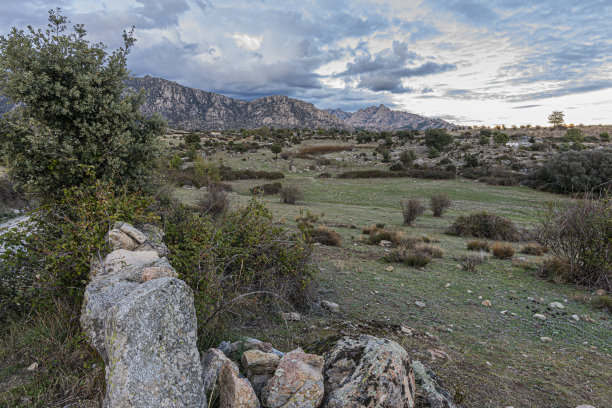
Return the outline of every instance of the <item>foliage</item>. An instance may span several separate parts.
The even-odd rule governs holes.
[[[267,183],[257,186],[253,187],[249,190],[252,194],[257,195],[255,194],[271,195],[278,194],[282,188],[282,184],[279,182],[275,182],[273,183]]]
[[[568,128],[564,137],[565,141],[570,142],[581,142],[584,140],[584,136],[581,130],[577,128]]]
[[[585,192],[604,193],[610,189],[610,180],[612,180],[612,149],[608,148],[578,151],[570,151],[553,156],[549,161],[530,175],[530,185],[544,190],[559,193],[570,193]]]
[[[279,153],[281,153],[282,149],[282,146],[275,144],[270,147],[271,152],[275,154],[275,158],[277,158]]]
[[[489,252],[490,250],[489,244],[487,242],[479,240],[472,240],[467,243],[466,248],[471,251],[482,251]]]
[[[414,246],[414,249],[419,252],[426,254],[431,257],[434,258],[442,258],[443,256],[443,251],[441,247],[436,245],[424,243],[419,243]]]
[[[491,247],[491,251],[494,257],[501,259],[505,259],[510,258],[515,254],[515,249],[511,244],[504,242],[495,242]]]
[[[219,182],[221,179],[221,173],[218,165],[213,162],[209,161],[205,159],[200,155],[196,155],[194,159],[194,166],[193,171],[195,175],[200,181],[198,184],[205,184]]]
[[[400,201],[401,209],[402,209],[403,221],[405,225],[412,225],[418,216],[422,215],[425,211],[425,206],[421,203],[419,199],[415,198],[412,198]]]
[[[434,217],[441,217],[444,211],[446,211],[452,204],[452,202],[446,193],[438,193],[430,196],[430,201],[431,207]]]
[[[540,256],[543,255],[548,252],[546,248],[536,243],[528,243],[522,247],[520,252],[523,254],[530,255]]]
[[[227,193],[223,188],[223,187],[216,183],[209,183],[206,190],[198,201],[198,209],[203,213],[209,214],[215,217],[222,215],[227,211],[230,201]]]
[[[320,243],[324,245],[331,246],[340,246],[342,242],[342,238],[339,234],[328,227],[319,225],[315,228],[309,238],[309,241],[315,243]]]
[[[567,264],[569,268],[563,276],[564,280],[574,283],[600,287],[606,290],[612,290],[612,204],[611,200],[587,198],[575,201],[571,204],[566,206],[550,206],[540,219],[540,223],[534,235],[534,240],[544,247],[554,256]]]
[[[548,121],[553,127],[562,126],[564,123],[564,113],[561,111],[553,111],[548,117]]]
[[[390,171],[396,171],[394,172],[401,171],[405,171],[406,169],[403,163],[399,162],[392,164],[389,168]]]
[[[407,165],[413,162],[417,158],[416,155],[413,150],[405,150],[404,152],[403,150],[399,157],[399,161],[405,165]]]
[[[404,233],[400,230],[396,230],[374,227],[375,228],[364,229],[364,233],[367,233],[369,236],[366,243],[370,245],[379,245],[381,241],[385,240],[391,242],[397,246],[403,244],[405,238]]]
[[[429,129],[425,131],[425,138],[424,142],[428,147],[437,149],[439,151],[443,151],[447,146],[451,144],[453,140],[453,136],[448,133],[445,129]]]
[[[509,141],[509,137],[506,133],[502,132],[495,132],[493,136],[493,138],[494,142],[500,145],[504,145]]]
[[[437,148],[433,147],[431,147],[428,152],[428,158],[433,159],[439,157],[440,157],[440,152]]]
[[[460,264],[463,269],[469,272],[477,272],[477,266],[485,262],[486,258],[484,254],[467,254],[469,255],[464,255],[456,257],[456,261]]]
[[[512,221],[508,218],[484,212],[480,212],[465,216],[461,216],[454,220],[453,224],[445,232],[451,235],[466,236],[471,236],[481,238],[487,238],[497,240],[518,241],[520,233]]]
[[[156,115],[148,119],[139,111],[144,95],[124,94],[123,81],[128,78],[126,58],[135,40],[131,33],[124,33],[124,46],[107,55],[103,44],[90,44],[86,39],[86,32],[83,25],[76,25],[73,32],[67,32],[67,19],[58,11],[50,11],[48,28],[44,31],[31,28],[26,32],[14,28],[9,35],[0,37],[0,92],[19,106],[2,117],[0,124],[0,143],[10,162],[10,170],[14,179],[37,193],[44,199],[61,196],[64,188],[80,185],[87,182],[93,172],[96,179],[113,182],[117,185],[126,185],[133,191],[147,186],[149,174],[158,152],[156,140],[163,130],[164,124],[160,116]]]
[[[218,222],[182,207],[177,207],[165,218],[164,229],[166,233],[164,241],[172,252],[169,259],[181,278],[186,281],[194,291],[198,322],[204,322],[220,304],[236,296],[253,291],[268,291],[276,294],[297,306],[306,306],[311,299],[309,294],[314,273],[308,265],[310,248],[301,235],[289,235],[283,228],[272,223],[272,215],[261,202],[253,199],[245,206],[230,212]]]
[[[490,137],[485,135],[482,135],[482,133],[479,137],[479,144],[482,145],[488,145],[490,142]]]
[[[418,268],[426,266],[432,260],[431,256],[426,253],[420,251],[413,248],[400,247],[385,255],[382,259],[386,262],[395,263],[402,263],[408,266]]]
[[[605,142],[609,142],[610,140],[610,136],[608,132],[601,132],[599,136],[601,141]]]
[[[200,136],[194,133],[190,133],[185,136],[185,144],[188,146],[195,148],[196,150],[201,148],[200,141]]]
[[[465,163],[465,167],[478,167],[480,164],[478,157],[476,154],[466,154],[464,157]]]
[[[25,206],[26,202],[24,192],[6,177],[0,177],[0,211],[3,206],[14,208],[21,208]]]
[[[281,202],[289,204],[294,204],[303,197],[303,193],[301,189],[296,185],[286,185],[281,188],[280,192]]]
[[[611,313],[612,313],[612,296],[608,295],[602,295],[597,297],[592,300],[592,302],[593,306],[600,309],[604,309]]]
[[[112,184],[97,181],[93,183],[63,190],[63,197],[56,202],[43,205],[30,214],[30,220],[24,224],[20,230],[8,232],[0,236],[0,246],[4,246],[6,252],[0,255],[0,315],[10,309],[24,308],[59,297],[79,300],[84,287],[88,282],[91,261],[107,250],[103,237],[116,221],[123,221],[138,224],[155,221],[156,217],[151,210],[153,200],[140,194],[128,192],[125,188],[115,189]]]

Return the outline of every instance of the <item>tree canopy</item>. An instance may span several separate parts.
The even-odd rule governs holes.
[[[0,36],[0,93],[19,106],[0,118],[0,144],[9,163],[12,175],[16,181],[45,198],[57,196],[63,188],[81,185],[92,178],[114,182],[136,190],[146,185],[151,165],[157,154],[157,139],[165,126],[160,116],[146,117],[138,110],[143,101],[143,94],[125,94],[123,82],[129,75],[126,65],[126,58],[135,41],[132,31],[123,33],[124,45],[109,54],[102,43],[92,44],[86,39],[86,30],[82,24],[76,24],[70,32],[67,27],[68,21],[59,8],[49,12],[49,22],[46,30],[30,28],[25,31],[14,28],[7,36]]]

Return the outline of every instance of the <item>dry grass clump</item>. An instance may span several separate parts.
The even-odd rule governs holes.
[[[400,204],[402,209],[403,221],[405,225],[412,225],[418,216],[422,215],[425,211],[425,207],[419,199],[413,198],[408,199],[400,201]]]
[[[447,194],[443,193],[439,193],[434,195],[430,198],[430,202],[432,211],[434,217],[441,217],[444,211],[450,207],[452,203],[450,199]]]
[[[396,230],[386,229],[378,229],[370,233],[366,243],[372,245],[379,245],[381,241],[385,240],[392,242],[396,246],[402,244],[406,238],[404,232],[400,230]]]
[[[548,252],[546,248],[539,244],[535,243],[528,243],[522,247],[520,252],[523,254],[531,255],[540,256]]]
[[[432,259],[430,255],[426,253],[413,248],[401,247],[391,252],[383,257],[384,261],[392,263],[402,263],[408,266],[413,267],[419,268],[424,266],[431,262]]]
[[[280,189],[280,193],[281,201],[288,204],[294,204],[303,197],[303,193],[299,187],[295,185],[285,185]]]
[[[315,228],[312,232],[310,238],[310,242],[314,242],[329,246],[340,246],[342,242],[342,238],[339,234],[328,227],[320,225]]]
[[[217,184],[212,183],[208,184],[206,192],[203,193],[197,204],[200,211],[214,216],[218,216],[226,212],[230,201],[227,193],[223,187]]]
[[[249,190],[252,194],[257,195],[261,194],[266,195],[273,195],[279,193],[282,188],[282,184],[279,182],[276,182],[272,183],[267,183],[257,186],[253,187]]]
[[[477,272],[477,266],[485,262],[487,258],[484,252],[481,252],[477,254],[471,254],[460,256],[454,259],[461,265],[461,267],[465,270],[469,272]]]
[[[612,296],[608,295],[600,295],[602,296],[598,296],[592,300],[592,303],[594,307],[606,310],[612,313]]]
[[[443,251],[439,246],[430,244],[423,243],[421,244],[416,244],[414,247],[415,251],[422,252],[428,255],[433,258],[442,258],[443,256]]]
[[[571,274],[571,268],[570,264],[566,261],[562,259],[558,258],[548,258],[538,265],[538,276],[557,282],[564,282],[568,280]]]
[[[490,250],[489,244],[487,242],[479,240],[472,240],[467,243],[467,249],[473,251],[482,251],[489,252]]]
[[[511,244],[504,242],[495,242],[491,247],[491,251],[493,254],[493,256],[499,259],[507,259],[512,257],[515,253],[515,249]]]

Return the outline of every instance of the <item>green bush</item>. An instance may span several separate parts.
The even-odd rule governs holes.
[[[430,203],[434,218],[435,217],[441,217],[443,213],[447,209],[452,205],[452,202],[446,193],[438,193],[430,196]]]
[[[448,133],[445,129],[429,129],[425,131],[425,138],[424,142],[428,147],[438,149],[436,150],[440,151],[444,150],[447,146],[451,144],[453,140],[453,136]]]
[[[267,183],[257,186],[254,187],[249,190],[252,194],[257,195],[255,194],[272,195],[277,194],[281,191],[282,187],[282,185],[279,181],[274,183]]]
[[[399,157],[399,161],[405,165],[405,166],[410,164],[411,163],[415,160],[416,160],[416,155],[413,150],[405,150],[404,152],[403,150]]]
[[[601,132],[599,136],[601,141],[605,142],[609,142],[610,140],[610,136],[608,132]]]
[[[509,141],[509,137],[506,133],[502,132],[496,132],[493,136],[493,138],[494,142],[500,145],[504,145],[505,144]]]
[[[19,106],[0,118],[0,145],[9,161],[12,178],[39,194],[40,198],[46,200],[62,196],[63,189],[87,183],[93,173],[96,179],[113,182],[117,185],[127,185],[132,192],[148,186],[149,176],[159,151],[157,141],[164,128],[164,123],[159,114],[147,119],[139,110],[145,95],[124,93],[124,82],[128,77],[126,58],[135,40],[130,33],[124,34],[124,46],[108,55],[103,44],[88,42],[83,25],[74,25],[74,32],[67,32],[67,20],[56,11],[50,11],[48,30],[37,30],[31,27],[24,31],[13,29],[9,35],[0,37],[0,92]]]
[[[584,135],[583,135],[581,130],[576,128],[568,128],[565,135],[564,140],[568,142],[582,142],[584,139]]]
[[[479,238],[487,238],[497,240],[518,241],[520,237],[519,231],[511,220],[505,217],[499,216],[485,212],[481,212],[458,217],[446,231],[447,234],[461,236],[471,236]]]
[[[130,193],[124,188],[116,190],[111,184],[97,181],[95,183],[63,190],[63,197],[54,203],[43,205],[31,213],[29,220],[20,231],[11,231],[0,236],[0,246],[4,246],[6,252],[0,255],[0,315],[10,309],[28,308],[58,297],[79,301],[84,287],[88,282],[91,261],[108,250],[103,238],[106,233],[115,222],[122,221],[138,224],[157,220],[152,210],[153,199],[134,193]]]
[[[433,159],[439,157],[440,157],[440,152],[437,148],[433,147],[429,149],[428,154],[428,158]]]
[[[529,186],[552,192],[563,193],[593,192],[599,194],[610,190],[610,180],[612,180],[612,149],[607,148],[592,150],[570,151],[553,156],[548,162],[538,169],[534,170],[530,175]]]
[[[302,235],[290,235],[283,228],[272,223],[272,215],[259,200],[252,199],[246,206],[230,212],[219,222],[179,206],[165,217],[164,228],[166,235],[164,241],[172,252],[169,259],[181,278],[187,282],[194,291],[196,309],[199,325],[207,320],[218,306],[228,300],[245,293],[256,291],[272,292],[297,306],[305,306],[312,300],[311,285],[314,275],[308,264],[310,249]],[[200,331],[206,329],[200,325]]]
[[[383,261],[391,263],[402,263],[406,265],[411,267],[420,268],[425,266],[430,263],[432,259],[430,255],[424,252],[411,248],[400,247],[394,250],[388,254],[383,257]]]

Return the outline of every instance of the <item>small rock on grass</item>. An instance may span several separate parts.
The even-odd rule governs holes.
[[[482,305],[487,306],[491,306],[491,302],[488,300],[484,300],[482,303]]]
[[[545,320],[547,319],[546,315],[538,313],[537,313],[533,315],[533,317],[541,320]]]
[[[299,313],[295,312],[292,312],[288,313],[282,313],[282,316],[284,320],[289,321],[299,321],[301,320],[301,316]]]
[[[426,306],[426,304],[424,302],[420,301],[415,301],[414,303],[417,307],[421,308],[425,308]]]
[[[550,308],[556,308],[563,309],[565,308],[563,304],[559,302],[552,302],[547,306]]]
[[[27,369],[29,371],[34,371],[39,368],[37,367],[39,366],[37,362],[32,363],[29,367],[28,365]]]
[[[339,305],[333,302],[327,300],[323,300],[321,303],[322,307],[327,310],[333,313],[339,313],[340,311]]]
[[[540,340],[543,342],[552,342],[552,338],[548,337],[540,337]]]

